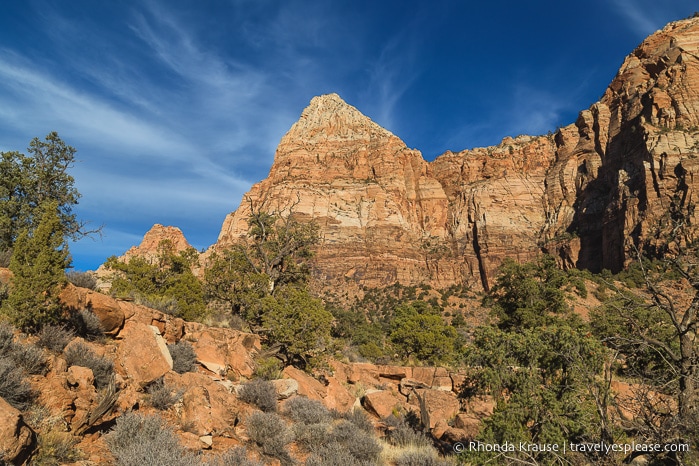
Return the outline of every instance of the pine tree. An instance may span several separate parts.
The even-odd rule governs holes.
[[[57,214],[61,220],[63,234],[73,239],[77,239],[95,232],[86,231],[84,222],[79,221],[72,209],[78,202],[80,194],[74,186],[74,178],[68,173],[75,160],[76,149],[66,144],[55,132],[51,132],[42,140],[35,138],[30,142],[27,155],[15,151],[0,153],[0,251],[11,249],[23,229],[36,227],[41,206],[48,201],[56,201]]]
[[[14,275],[9,296],[2,304],[2,313],[8,317],[13,324],[26,330],[36,330],[44,325],[57,322],[60,318],[62,309],[58,296],[66,281],[64,270],[70,263],[68,248],[64,239],[64,229],[59,213],[57,201],[49,201],[39,207],[39,221],[35,229],[24,228],[15,242],[14,252],[10,264],[10,269]]]

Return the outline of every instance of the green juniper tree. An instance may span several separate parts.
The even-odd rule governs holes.
[[[410,303],[403,303],[394,310],[394,317],[391,322],[391,326],[389,338],[398,352],[408,359],[412,357],[418,360],[433,363],[447,363],[453,360],[457,347],[458,335],[455,329],[444,322],[439,312],[423,301],[414,301]]]
[[[313,254],[311,248],[318,240],[317,227],[313,222],[307,223],[299,222],[294,215],[294,209],[298,202],[284,209],[266,211],[263,207],[255,206],[249,198],[251,214],[248,219],[248,236],[227,249],[213,254],[206,265],[205,276],[205,290],[210,298],[225,305],[231,312],[244,318],[252,331],[265,337],[269,346],[284,363],[294,364],[304,367],[326,349],[331,340],[330,331],[333,318],[331,313],[325,309],[323,302],[311,296],[306,286],[310,273],[309,260]]]
[[[55,323],[60,320],[62,310],[59,298],[60,291],[66,282],[64,269],[70,264],[68,248],[64,239],[64,225],[61,220],[57,201],[49,200],[40,205],[36,214],[38,225],[33,229],[25,227],[15,241],[14,250],[10,263],[10,269],[14,275],[8,298],[2,302],[2,311],[14,325],[27,330],[36,330],[44,325]]]
[[[78,220],[72,208],[79,203],[80,194],[74,186],[74,178],[68,173],[75,160],[76,149],[66,144],[55,132],[51,132],[42,140],[35,138],[30,142],[27,155],[15,151],[0,153],[0,230],[0,251],[10,250],[23,230],[33,228],[38,224],[37,217],[41,205],[48,201],[55,202],[63,233],[74,240],[92,232],[85,231],[85,223]]]
[[[170,240],[162,240],[158,247],[158,256],[156,262],[152,263],[141,257],[132,257],[126,262],[119,261],[115,256],[109,257],[105,263],[106,268],[115,272],[112,278],[111,292],[116,295],[137,297],[144,304],[159,308],[167,312],[189,320],[200,320],[206,316],[206,309],[202,284],[193,274],[192,267],[198,265],[198,260],[196,251],[192,249],[176,252]]]
[[[568,443],[614,441],[615,433],[607,415],[609,382],[605,369],[608,358],[607,351],[566,304],[565,292],[572,285],[565,272],[558,270],[550,257],[544,257],[535,262],[524,264],[506,261],[487,300],[498,320],[495,326],[484,325],[475,330],[472,343],[466,350],[466,362],[472,368],[461,395],[467,398],[482,395],[491,395],[497,404],[493,415],[485,420],[476,440],[486,443],[514,443],[558,445],[561,451],[518,451],[506,454],[479,452],[465,452],[461,458],[469,464],[573,464],[571,460],[601,464],[609,460],[601,455],[585,458],[563,457],[562,446]]]

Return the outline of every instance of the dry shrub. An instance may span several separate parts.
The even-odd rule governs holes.
[[[260,411],[256,411],[249,416],[247,420],[247,431],[249,438],[262,447],[263,452],[268,455],[278,458],[284,464],[293,464],[293,461],[288,452],[285,446],[293,440],[293,434],[284,421],[280,416],[274,413],[265,413]]]
[[[395,466],[448,466],[452,464],[449,461],[439,458],[437,452],[431,448],[421,448],[419,449],[410,449],[399,454],[394,461]]]
[[[264,463],[254,460],[248,458],[246,447],[237,447],[221,454],[209,459],[205,462],[205,466],[264,466]]]
[[[131,412],[117,419],[115,427],[105,437],[108,448],[116,460],[117,466],[189,466],[200,465],[201,461],[193,455],[186,452],[179,443],[175,434],[159,416],[144,416]]]
[[[183,392],[182,390],[175,391],[172,387],[167,386],[162,377],[148,386],[146,390],[148,395],[148,401],[150,405],[159,410],[167,410],[176,403],[177,403],[182,396]]]
[[[56,353],[61,353],[72,339],[75,337],[75,333],[70,329],[64,326],[46,325],[41,330],[38,335],[38,344],[43,347],[48,349]]]
[[[286,402],[285,409],[285,414],[295,422],[308,425],[311,424],[326,423],[331,420],[331,413],[319,400],[312,400],[306,397],[299,396],[291,399]]]
[[[97,280],[94,274],[90,272],[74,271],[70,271],[66,273],[66,277],[70,283],[78,287],[85,288],[95,291],[97,291]]]
[[[70,323],[73,327],[78,335],[90,341],[94,341],[102,339],[104,336],[104,328],[100,320],[92,311],[85,309],[81,309],[78,313],[74,313],[71,317]]]
[[[377,460],[382,450],[382,448],[377,439],[371,434],[361,430],[358,430],[354,424],[348,421],[343,420],[333,426],[330,437],[330,443],[334,442],[345,446],[353,457],[360,462],[374,464]]]
[[[21,343],[14,340],[14,328],[8,324],[2,323],[0,326],[0,357],[4,357],[12,361],[29,374],[42,375],[46,373],[47,369],[47,360],[41,349],[33,345]]]
[[[368,433],[374,433],[374,426],[364,410],[360,408],[356,408],[347,412],[340,412],[336,410],[331,411],[332,416],[336,419],[343,419],[348,421],[355,425],[359,429]]]
[[[78,342],[67,347],[64,354],[68,367],[75,365],[76,366],[85,367],[91,369],[93,373],[95,387],[99,389],[109,386],[114,377],[114,366],[112,361],[104,357],[97,356],[87,345],[81,342]]]
[[[33,393],[30,385],[25,379],[22,369],[17,367],[15,363],[10,359],[6,357],[0,357],[0,396],[12,406],[22,411],[29,407],[33,399]]]
[[[182,340],[176,343],[167,345],[169,351],[173,361],[173,370],[178,373],[181,374],[188,372],[194,372],[196,369],[197,356],[191,344],[186,341]]]
[[[254,379],[242,385],[238,395],[241,400],[247,403],[254,404],[260,409],[265,412],[275,412],[277,408],[277,394],[274,386],[270,381],[259,379]]]
[[[74,463],[82,458],[82,454],[77,447],[78,438],[69,433],[51,429],[44,433],[38,434],[38,446],[37,451],[31,462],[32,466],[59,466],[68,463]]]

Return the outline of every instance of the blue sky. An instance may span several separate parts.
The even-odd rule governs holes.
[[[235,209],[249,187],[267,176],[278,142],[313,96],[333,91],[431,160],[442,152],[496,144],[505,136],[546,133],[574,121],[578,112],[598,100],[624,59],[645,37],[670,21],[690,16],[699,6],[688,0],[594,0],[587,2],[533,1],[348,1],[196,0],[109,1],[105,0],[27,1],[0,2],[0,150],[25,150],[31,138],[55,131],[79,152],[72,173],[83,196],[77,210],[80,218],[105,227],[103,238],[70,244],[76,269],[94,269],[110,255],[118,255],[138,242],[154,223],[178,226],[199,250],[214,243],[225,215]]]

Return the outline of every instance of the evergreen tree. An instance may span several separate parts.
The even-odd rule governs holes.
[[[155,264],[141,257],[133,257],[127,262],[121,262],[115,256],[109,257],[105,263],[106,268],[116,272],[112,278],[111,292],[117,295],[124,296],[130,295],[137,298],[144,304],[189,320],[201,320],[206,314],[202,283],[194,275],[191,268],[198,263],[196,251],[192,249],[185,251],[176,252],[170,240],[162,240],[158,248],[159,253]]]
[[[269,295],[261,300],[262,333],[268,336],[270,342],[280,349],[278,353],[287,363],[295,363],[303,368],[314,358],[320,356],[327,351],[331,341],[330,331],[333,318],[332,314],[326,310],[322,301],[311,296],[307,290],[298,287],[286,286],[273,296]]]
[[[542,256],[537,261],[520,264],[509,258],[504,260],[499,272],[496,283],[486,300],[486,304],[492,304],[493,314],[499,319],[498,327],[504,330],[512,330],[524,327],[538,327],[555,321],[556,317],[567,313],[569,309],[565,299],[565,288],[568,284],[568,279],[566,273],[559,269],[551,256]]]
[[[403,354],[406,359],[414,357],[421,361],[426,361],[430,363],[445,363],[453,360],[457,344],[457,333],[455,329],[444,322],[438,311],[423,301],[415,301],[409,304],[403,304],[396,308],[391,326],[390,339],[399,353]]]
[[[505,261],[486,302],[491,305],[494,316],[499,319],[495,326],[484,325],[474,330],[473,341],[466,351],[465,360],[472,369],[463,387],[463,397],[491,395],[497,404],[493,414],[485,420],[476,440],[486,443],[545,444],[562,446],[567,443],[602,442],[612,443],[617,435],[608,419],[609,375],[604,368],[610,357],[601,342],[593,337],[586,325],[572,311],[566,303],[566,291],[573,283],[565,272],[558,270],[550,257],[544,257],[532,263],[518,264],[513,261]],[[604,453],[594,453],[585,457],[573,455],[563,458],[562,452],[548,451],[523,452],[518,450],[501,463],[497,452],[465,452],[461,457],[469,464],[573,464],[589,462],[600,464],[609,460]]]
[[[55,201],[57,213],[60,220],[63,234],[75,239],[85,235],[84,223],[78,221],[72,209],[78,202],[80,195],[74,185],[74,179],[68,172],[74,163],[76,149],[66,144],[55,132],[51,132],[42,140],[35,138],[30,142],[27,155],[17,152],[0,153],[0,251],[11,249],[23,229],[31,229],[37,225],[41,206],[48,201]]]
[[[14,325],[27,330],[36,330],[46,324],[55,323],[60,319],[62,310],[58,296],[66,281],[64,269],[69,266],[69,251],[64,239],[64,226],[60,217],[58,203],[54,201],[48,201],[38,207],[38,224],[35,229],[24,228],[17,238],[9,268],[14,274],[9,296],[2,304],[2,311]]]

